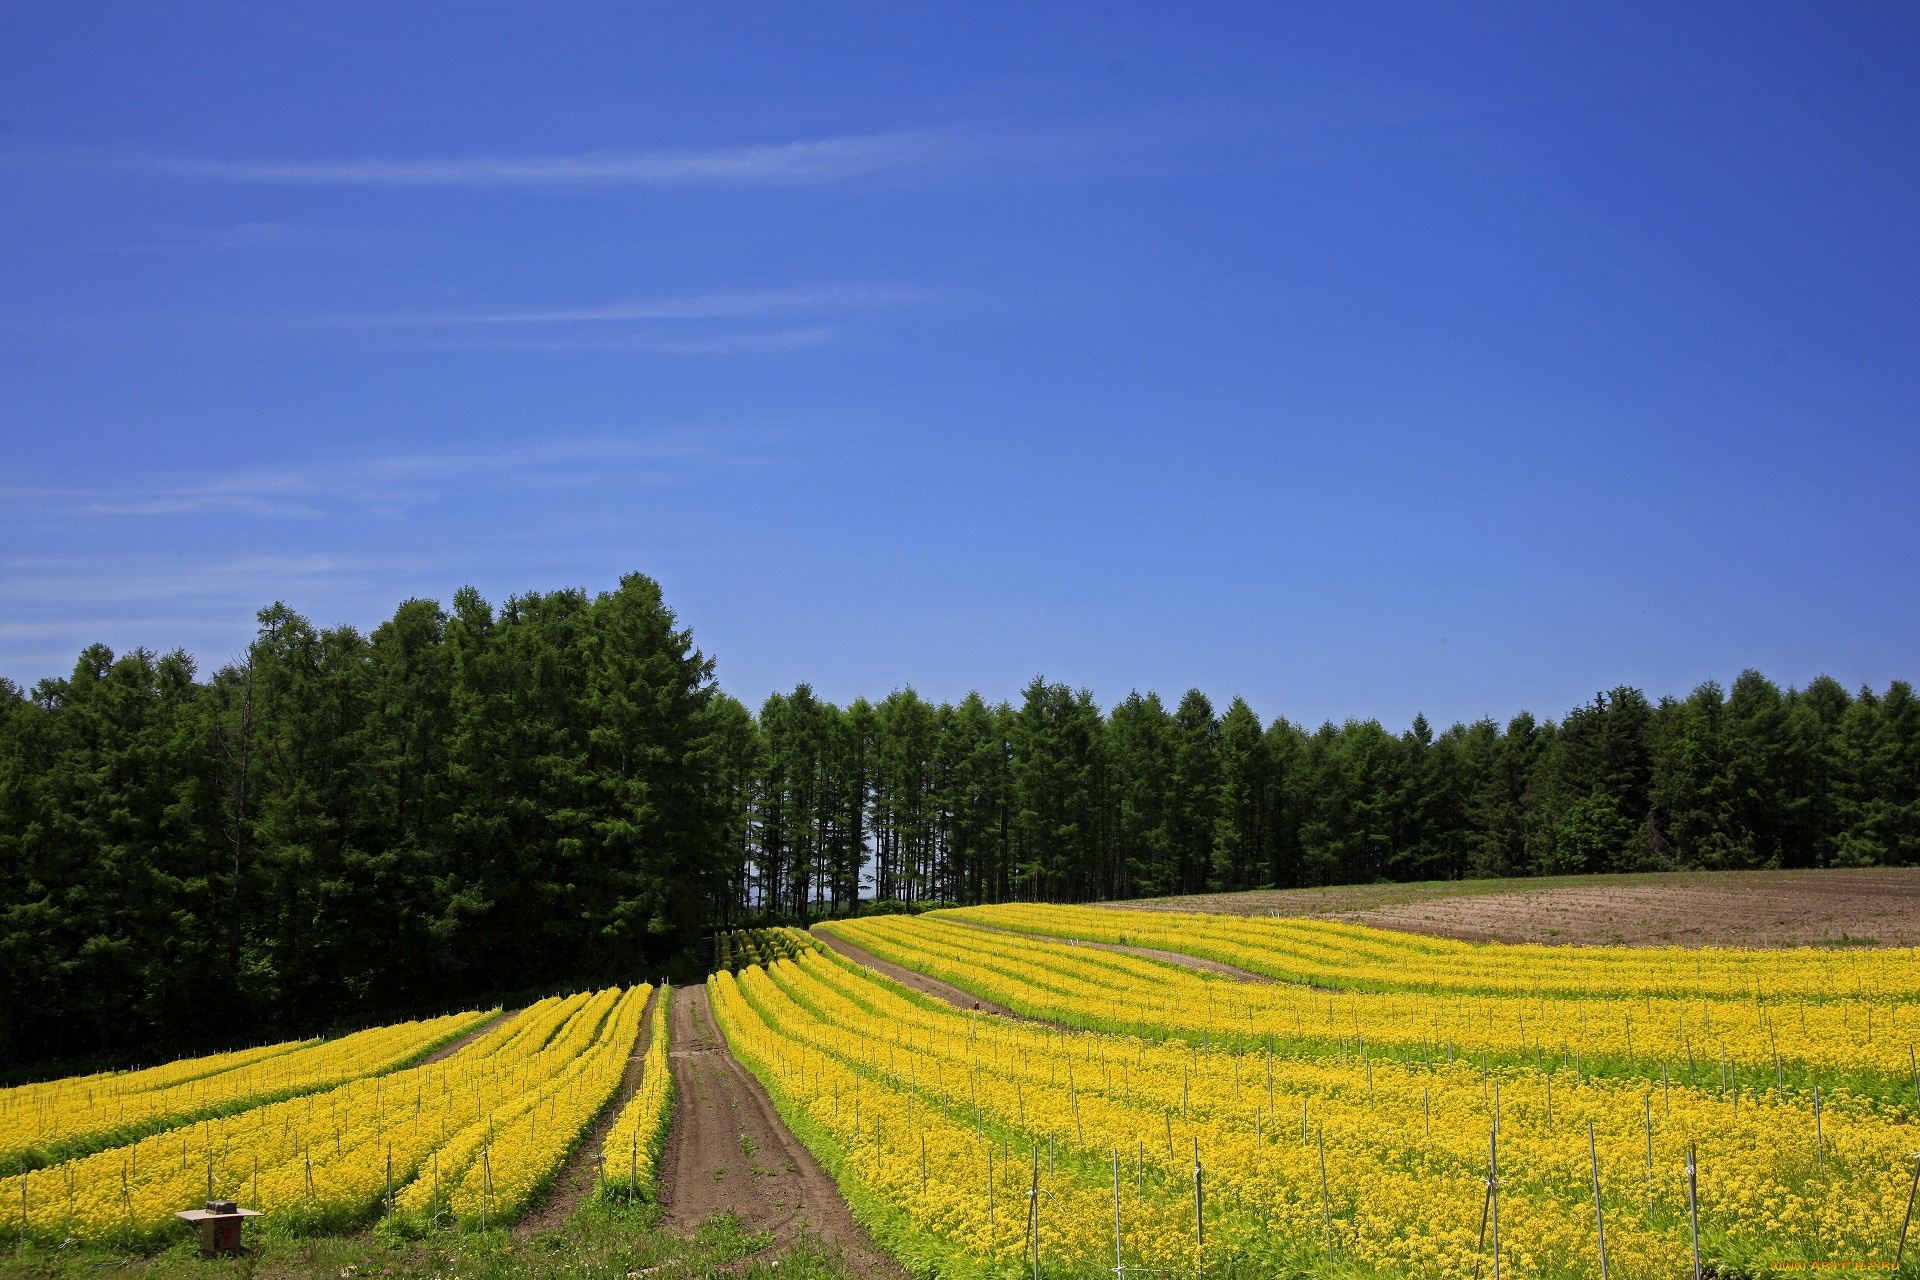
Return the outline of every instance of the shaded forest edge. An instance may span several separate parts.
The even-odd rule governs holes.
[[[247,653],[204,677],[187,654],[87,648],[69,675],[24,690],[0,680],[0,1031],[0,1068],[86,1054],[121,1061],[190,1041],[191,1010],[219,1007],[224,1043],[289,1036],[476,1005],[516,993],[697,970],[702,940],[716,927],[847,915],[873,903],[1111,900],[1347,884],[1705,869],[1899,866],[1920,863],[1920,709],[1908,684],[1851,692],[1827,678],[1785,691],[1755,672],[1658,700],[1622,686],[1551,721],[1527,713],[1436,730],[1421,716],[1398,735],[1372,720],[1308,727],[1189,691],[1175,705],[1138,692],[1103,711],[1088,693],[1036,677],[1016,702],[931,704],[909,689],[837,707],[802,685],[752,711],[726,693],[651,579],[634,573],[614,591],[529,593],[494,607],[467,588],[450,605],[411,599],[372,632],[319,628],[281,604],[263,610]]]

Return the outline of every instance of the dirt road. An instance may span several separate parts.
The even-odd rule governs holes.
[[[975,995],[962,989],[926,976],[906,967],[881,959],[868,951],[824,929],[811,935],[848,959],[877,971],[913,989],[933,996],[962,1009],[977,1009],[985,1013],[1021,1021],[1020,1016],[1004,1006]]]
[[[1185,968],[1226,977],[1238,982],[1257,983],[1273,983],[1275,979],[1213,960],[1177,952],[1145,947],[1057,937],[994,927],[971,921],[954,921],[959,924],[993,933],[1003,933],[1036,941],[1096,949],[1131,955],[1177,965]]]
[[[880,1280],[903,1280],[905,1272],[878,1250],[853,1217],[832,1178],[782,1122],[758,1081],[732,1057],[713,1019],[706,988],[699,986],[677,990],[671,1012],[670,1059],[675,1089],[674,1115],[660,1163],[660,1194],[672,1228],[687,1233],[716,1212],[732,1212],[747,1231],[773,1235],[776,1245],[809,1235],[837,1250],[854,1273]]]

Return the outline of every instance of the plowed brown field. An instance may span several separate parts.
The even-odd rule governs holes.
[[[1792,947],[1801,945],[1907,947],[1920,945],[1920,867],[1871,869],[1670,873],[1646,875],[1451,881],[1258,891],[1108,903],[1103,905],[1136,910],[1178,910],[1335,919],[1404,931],[1474,940],[1581,945]]]

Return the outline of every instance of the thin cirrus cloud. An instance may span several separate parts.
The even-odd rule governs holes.
[[[737,433],[709,432],[701,435],[666,433],[644,438],[584,440],[471,452],[374,457],[278,469],[182,477],[171,483],[92,489],[17,486],[0,489],[0,496],[21,505],[37,505],[84,517],[186,516],[224,513],[289,518],[315,518],[330,514],[340,503],[396,508],[430,502],[452,493],[470,493],[510,476],[516,487],[602,482],[616,475],[622,483],[666,483],[715,466],[752,465],[754,444]]]
[[[925,290],[886,286],[841,285],[696,295],[578,307],[437,311],[353,318],[330,322],[350,327],[421,334],[426,345],[447,348],[483,348],[536,351],[591,350],[693,355],[774,353],[818,347],[841,337],[842,329],[827,320],[863,312],[937,302],[939,296]]]
[[[906,131],[744,146],[584,152],[564,155],[478,156],[451,158],[363,158],[339,160],[227,160],[162,156],[134,162],[136,167],[177,177],[294,186],[451,188],[732,187],[816,185],[863,177],[934,172],[991,154],[1019,149],[1006,144],[925,131]]]
[[[753,320],[854,311],[935,301],[935,295],[924,290],[882,286],[826,286],[709,294],[608,304],[594,307],[416,313],[358,318],[345,322],[370,327],[556,325],[685,320]]]

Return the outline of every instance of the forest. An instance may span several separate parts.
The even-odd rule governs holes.
[[[470,588],[442,604],[410,599],[372,631],[319,627],[281,604],[260,611],[255,639],[235,661],[204,674],[184,652],[84,650],[69,674],[25,689],[0,680],[0,1068],[93,1054],[115,1061],[196,1041],[301,1034],[601,979],[656,977],[688,959],[713,928],[935,902],[1086,901],[1268,886],[1672,869],[1888,865],[1920,863],[1920,708],[1908,683],[1850,691],[1827,677],[1784,690],[1755,671],[1656,700],[1629,686],[1601,692],[1555,721],[1527,713],[1436,730],[1421,716],[1398,734],[1370,719],[1310,727],[1189,689],[1174,703],[1138,691],[1104,710],[1087,691],[1037,677],[1012,700],[931,703],[908,688],[838,707],[802,685],[752,710],[727,694],[652,580],[634,573],[611,592],[528,593],[493,607]],[[186,1016],[200,1007],[222,1010],[212,1030]]]

